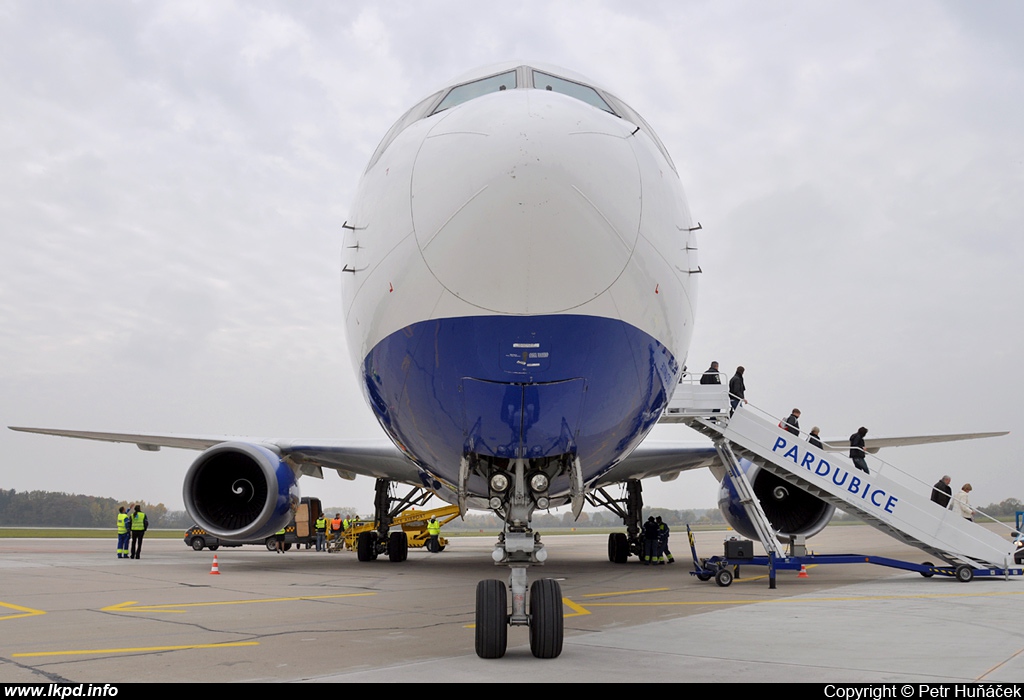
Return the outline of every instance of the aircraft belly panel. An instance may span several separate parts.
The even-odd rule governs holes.
[[[586,481],[597,477],[640,442],[660,416],[680,369],[671,352],[654,338],[619,320],[593,316],[553,315],[549,316],[482,316],[439,319],[413,324],[387,337],[373,348],[363,362],[363,384],[382,426],[422,467],[449,484],[457,483],[460,458],[468,451],[495,456],[545,457],[574,451],[580,459]],[[489,342],[466,342],[471,338],[488,338]],[[556,490],[568,485],[556,482]]]
[[[539,384],[526,384],[488,381],[465,378],[462,385],[464,408],[464,423],[465,447],[468,451],[483,455],[513,459],[518,456],[534,459],[574,452],[585,386],[583,378]]]

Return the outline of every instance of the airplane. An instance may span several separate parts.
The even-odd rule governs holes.
[[[540,659],[558,657],[563,641],[561,590],[556,580],[538,579],[527,589],[527,567],[545,562],[548,553],[531,524],[533,512],[569,504],[577,517],[586,502],[620,514],[629,531],[609,536],[609,559],[620,563],[639,552],[643,478],[672,479],[682,471],[709,466],[723,482],[724,510],[734,527],[745,527],[711,444],[643,441],[662,415],[685,368],[695,317],[698,284],[697,233],[675,166],[664,145],[644,119],[615,94],[574,72],[544,64],[511,62],[474,70],[414,104],[388,131],[365,168],[343,236],[342,286],[348,348],[365,398],[389,440],[320,440],[136,434],[12,427],[19,431],[134,444],[146,451],[165,447],[201,450],[184,477],[185,508],[199,526],[224,539],[262,538],[284,526],[299,498],[298,479],[332,469],[345,479],[377,478],[377,531],[359,538],[358,560],[407,558],[405,534],[388,530],[392,484],[407,484],[462,508],[492,510],[505,522],[492,557],[511,568],[509,581],[481,580],[476,595],[476,652],[487,659],[505,655],[508,626],[529,626],[531,652]],[[791,533],[813,534],[827,524],[835,508],[806,493],[773,504]],[[867,448],[976,437],[984,434],[893,439]],[[626,484],[626,497],[613,498],[605,487]]]

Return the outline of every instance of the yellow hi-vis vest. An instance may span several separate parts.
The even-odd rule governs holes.
[[[124,513],[118,513],[117,520],[117,534],[126,534],[128,531],[128,523],[130,516]]]

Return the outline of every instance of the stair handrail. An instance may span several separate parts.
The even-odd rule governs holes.
[[[872,461],[868,464],[876,463],[899,474],[913,482],[922,486],[930,499],[933,488],[933,484],[928,484],[919,477],[898,467],[875,454],[868,452],[865,447],[864,451],[866,460],[870,457]],[[785,422],[788,416],[780,418],[757,406],[748,402],[738,404],[736,410],[748,410],[752,409],[764,417],[773,421],[778,421],[780,429],[786,430],[790,426]],[[1017,530],[978,508],[972,506],[972,510],[1011,534]],[[819,436],[819,440],[827,447],[828,451],[842,452],[852,448],[839,446],[832,443],[828,443]],[[803,436],[806,442],[810,433],[798,427],[798,437]],[[877,468],[871,472],[880,475],[884,472],[881,468]],[[947,504],[946,510],[951,510]]]

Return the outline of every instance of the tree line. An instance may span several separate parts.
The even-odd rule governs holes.
[[[111,528],[116,526],[119,507],[140,504],[147,517],[151,528],[188,528],[192,523],[185,511],[170,510],[162,503],[152,504],[142,500],[130,501],[120,501],[110,498],[45,491],[17,492],[13,490],[0,489],[0,527],[56,527]]]

